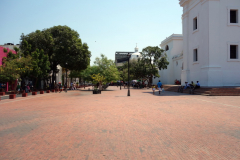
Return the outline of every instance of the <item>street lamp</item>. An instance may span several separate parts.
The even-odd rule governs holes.
[[[128,61],[128,96],[130,96],[130,87],[129,83],[130,85],[129,80],[129,60],[131,57],[130,53],[128,53],[126,57],[119,59],[117,59],[117,63],[125,62]],[[120,88],[121,90],[121,86],[120,84]]]
[[[129,78],[129,60],[131,56],[128,52],[128,56],[127,54],[128,58],[128,96],[130,96],[130,91]]]
[[[66,70],[66,89],[67,87],[67,68],[65,68]],[[66,65],[67,67],[67,62]]]

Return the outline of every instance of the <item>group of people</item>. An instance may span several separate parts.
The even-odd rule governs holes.
[[[163,90],[163,86],[160,80],[159,81],[157,84],[157,87],[159,92],[159,96],[160,94]],[[153,95],[155,94],[155,89],[156,91],[155,85],[152,85]]]
[[[76,90],[76,84],[72,82],[71,81],[70,88],[72,90]]]
[[[190,88],[197,89],[195,88],[200,88],[200,84],[198,80],[196,84],[195,84],[192,80],[190,85],[188,82],[185,82],[185,86],[184,89]]]
[[[23,92],[27,93],[31,92],[33,87],[31,83],[29,81],[28,84],[23,85],[23,86],[22,88],[20,83],[17,84],[17,88],[16,91],[17,89],[17,94],[20,94],[21,91],[25,91]]]

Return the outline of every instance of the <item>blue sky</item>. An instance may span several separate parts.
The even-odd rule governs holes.
[[[1,17],[0,30],[0,44],[9,43],[17,44],[20,40],[20,36],[22,33],[27,34],[37,30],[48,28],[59,25],[66,25],[78,32],[82,41],[87,43],[92,54],[91,63],[92,65],[95,58],[100,56],[101,53],[106,55],[110,59],[115,60],[115,51],[134,51],[137,42],[139,50],[140,52],[144,47],[151,46],[156,46],[160,44],[162,40],[174,33],[177,34],[182,34],[182,20],[181,22],[182,9],[179,4],[179,0],[95,0],[0,0],[0,13]]]

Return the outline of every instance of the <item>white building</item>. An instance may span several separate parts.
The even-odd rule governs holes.
[[[180,4],[183,8],[182,22],[183,26],[183,59],[184,63],[181,77],[183,86],[185,81],[200,81],[202,86],[240,86],[240,59],[239,55],[240,37],[240,0],[180,0]]]
[[[153,84],[157,84],[157,83],[160,79],[162,83],[165,84],[174,84],[174,83],[176,79],[179,80],[181,79],[181,74],[183,62],[183,36],[180,34],[172,34],[172,35],[161,42],[160,47],[165,50],[166,56],[167,54],[167,59],[169,63],[167,69],[161,70],[159,72],[160,78],[157,78],[153,79]]]
[[[189,82],[194,81],[200,81],[202,86],[240,86],[240,57],[239,53],[240,41],[240,0],[179,0],[180,6],[183,7],[182,23],[183,29],[183,66],[181,74],[181,82],[183,86],[185,81]],[[168,76],[176,75],[176,70],[171,70],[171,60],[170,62]],[[160,73],[161,77],[165,77],[165,73]],[[174,84],[168,81],[165,83]]]
[[[135,52],[131,54],[131,56],[130,60],[136,59],[134,60],[136,60],[141,57],[141,53],[138,51],[138,47],[136,45],[135,50]]]

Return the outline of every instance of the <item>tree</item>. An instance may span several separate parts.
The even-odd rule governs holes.
[[[104,55],[102,53],[100,58],[98,57],[95,59],[94,64],[95,65],[98,67],[98,73],[101,73],[99,74],[105,77],[105,82],[107,82],[116,81],[120,79],[120,74],[113,60],[107,59],[108,58]]]
[[[48,55],[45,55],[43,50],[39,51],[37,48],[37,50],[31,53],[32,59],[32,71],[30,75],[35,79],[35,84],[34,82],[35,86],[34,86],[36,89],[38,82],[37,84],[38,80],[41,80],[47,77],[48,76],[48,72],[50,68],[50,63],[48,57]]]
[[[105,80],[105,77],[101,75],[100,74],[99,72],[98,74],[94,74],[91,76],[93,80],[95,83],[99,83],[100,87]]]
[[[154,47],[149,46],[145,48],[142,51],[141,55],[142,59],[141,58],[141,63],[143,63],[146,69],[146,72],[149,78],[150,85],[151,85],[153,76],[159,77],[158,76],[158,70],[167,69],[167,67],[169,63],[167,60],[167,55],[162,53],[165,51],[161,49],[158,46]]]
[[[50,63],[50,67],[52,72],[52,84],[56,77],[56,73],[58,72],[57,65],[60,65],[65,68],[71,70],[81,70],[86,69],[90,62],[91,53],[88,49],[86,42],[83,45],[78,33],[67,26],[55,26],[48,29],[41,30],[37,30],[27,35],[22,34],[21,39],[20,48],[25,56],[30,54],[38,49],[44,51],[44,53],[48,55]]]
[[[16,81],[14,80],[19,79],[20,80],[23,75],[29,74],[32,70],[32,63],[31,65],[32,60],[30,56],[26,56],[28,57],[17,58],[13,59],[12,58],[8,58],[4,59],[3,64],[4,65],[0,66],[0,82],[5,82]]]

